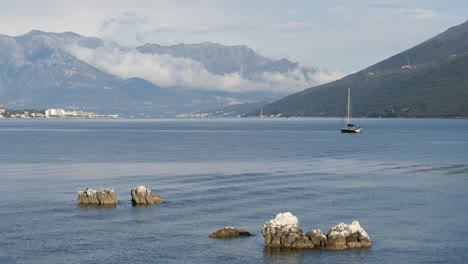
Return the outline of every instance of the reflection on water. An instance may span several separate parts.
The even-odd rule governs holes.
[[[106,205],[88,204],[77,204],[78,208],[82,211],[87,212],[99,212],[111,209],[116,209],[117,205],[113,204],[114,205]]]
[[[334,263],[347,263],[356,264],[367,263],[372,249],[355,249],[340,251],[332,251],[320,249],[305,249],[301,250],[285,248],[271,247],[264,247],[263,251],[265,263],[283,263],[292,264],[309,262],[310,263],[331,263],[330,260],[332,258]]]
[[[263,250],[265,260],[270,263],[278,263],[293,264],[300,263],[300,256],[301,250],[291,249],[287,248],[269,247],[265,246]]]

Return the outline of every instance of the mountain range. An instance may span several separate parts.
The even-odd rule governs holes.
[[[290,71],[299,67],[298,63],[294,63],[286,59],[274,60],[261,56],[247,46],[227,46],[215,43],[206,42],[198,44],[180,44],[172,46],[162,46],[155,44],[147,44],[135,48],[140,52],[146,54],[157,54],[161,55],[165,54],[180,58],[190,58],[203,64],[209,72],[220,75],[238,72],[244,73],[242,75],[252,77],[259,73],[268,72],[279,72],[284,73]]]
[[[164,46],[149,43],[138,47],[122,47],[117,44],[93,37],[85,37],[72,32],[51,33],[34,30],[25,35],[14,37],[0,35],[0,106],[13,109],[24,108],[63,108],[140,117],[211,116],[238,116],[244,111],[251,116],[259,116],[261,105],[264,116],[343,116],[346,110],[347,89],[351,87],[352,101],[352,115],[356,117],[468,117],[468,21],[444,32],[416,46],[360,71],[335,81],[320,85],[313,79],[320,69],[303,67],[286,59],[275,60],[262,56],[246,46],[227,46],[215,43],[183,44]]]
[[[352,115],[359,117],[419,117],[423,118],[432,117],[468,117],[468,21],[444,32],[414,47],[393,56],[374,65],[336,81],[313,87],[286,97],[263,107],[263,114],[277,116],[344,116],[346,112],[347,89],[351,88],[352,106]],[[250,113],[249,115],[259,115],[259,109]]]
[[[310,76],[318,69],[302,67],[286,59],[275,60],[259,55],[247,46],[227,46],[214,43],[188,44],[180,44],[172,46],[161,46],[154,43],[132,48],[121,47],[115,43],[108,43],[98,38],[82,36],[73,32],[51,33],[34,30],[26,34],[15,37],[0,35],[0,106],[8,108],[63,108],[115,113],[126,116],[149,117],[172,117],[182,113],[198,112],[234,104],[276,100],[287,95],[288,91],[273,91],[281,86],[267,81],[269,76],[293,74],[298,75],[307,82],[312,80]]]

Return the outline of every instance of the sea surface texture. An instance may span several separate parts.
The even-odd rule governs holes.
[[[175,120],[0,120],[0,263],[358,263],[468,263],[468,120],[367,119],[355,120],[363,129],[361,134],[340,134],[340,119],[264,119]],[[370,250],[331,251],[321,250],[273,250],[265,247],[261,233],[262,225],[277,214],[288,211],[296,215],[305,233],[317,227],[324,231],[341,222],[350,223],[357,218],[374,242]],[[99,189],[108,187],[117,189],[119,204],[115,207],[84,206],[77,204],[77,192],[89,188]],[[130,189],[142,184],[163,197],[162,205],[132,207]],[[209,239],[209,234],[225,226],[247,229],[256,236],[231,239]]]

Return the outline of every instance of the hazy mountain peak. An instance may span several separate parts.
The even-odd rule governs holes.
[[[468,31],[468,20],[463,23],[459,25],[451,27],[442,33],[438,35],[435,37],[433,38],[439,38],[440,36],[457,35],[463,34]]]
[[[46,32],[38,30],[32,30],[26,34],[14,37],[17,41],[31,47],[46,46],[50,48],[58,48],[62,49],[66,45],[76,44],[80,46],[93,49],[103,45],[103,41],[101,39],[94,37],[85,37],[73,32],[69,31],[61,33]]]
[[[38,35],[42,35],[47,34],[46,32],[34,29],[32,30],[27,33],[21,36],[29,36]]]
[[[196,44],[185,44],[181,43],[173,46],[163,46],[155,44],[146,44],[137,48],[138,51],[147,54],[157,54],[161,55],[166,54],[176,57],[189,58],[193,60],[201,62],[211,73],[221,75],[223,74],[244,71],[255,71],[256,67],[274,62],[272,60],[264,57],[256,53],[248,46],[228,46],[216,43],[206,42]]]
[[[245,45],[230,46],[209,42],[194,44],[179,44],[171,46],[164,46],[149,43],[136,48],[123,48],[113,42],[105,42],[99,38],[87,37],[71,32],[55,33],[34,30],[26,34],[14,37],[0,36],[0,99],[10,101],[13,106],[19,102],[33,106],[49,105],[49,107],[79,106],[112,107],[127,105],[127,108],[169,112],[182,108],[192,112],[195,106],[200,109],[204,107],[215,108],[221,106],[227,102],[218,98],[230,98],[238,102],[262,100],[274,100],[284,94],[299,90],[317,83],[323,77],[322,72],[316,75],[317,69],[305,68],[286,59],[275,60],[264,57]],[[324,73],[327,77],[334,74]],[[160,105],[170,103],[174,105]]]
[[[361,71],[347,76],[339,80],[311,88],[286,97],[263,108],[264,113],[285,116],[339,116],[345,113],[347,93],[347,87],[351,88],[353,111],[353,116],[378,117],[468,117],[468,88],[467,84],[468,76],[468,21],[442,33],[414,47],[393,56]]]
[[[468,51],[468,20],[462,24],[451,28],[407,50],[393,56],[366,69],[366,71],[378,71],[392,69],[398,69],[402,67],[420,67],[435,60],[442,59],[448,56],[460,54]]]

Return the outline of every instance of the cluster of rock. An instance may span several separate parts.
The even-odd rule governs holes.
[[[318,248],[322,249],[337,250],[352,248],[370,248],[372,245],[370,238],[364,229],[360,225],[358,221],[354,221],[349,225],[341,223],[331,228],[326,235],[318,228],[304,234],[300,226],[297,218],[289,212],[277,214],[275,218],[268,221],[264,224],[262,231],[267,246],[284,248],[301,249]]]
[[[239,229],[229,226],[225,226],[225,227],[213,233],[208,237],[213,238],[228,238],[240,236],[253,236],[253,234],[243,229]]]
[[[117,205],[117,192],[113,189],[102,189],[99,191],[92,189],[86,188],[86,190],[78,192],[78,196],[77,200],[78,204],[108,205]],[[153,194],[150,189],[149,189],[144,186],[139,186],[131,190],[132,201],[134,205],[145,205],[158,204],[162,203],[162,199],[161,195]]]
[[[131,191],[132,203],[135,205],[145,205],[158,204],[162,203],[162,198],[160,195],[154,194],[152,193],[150,189],[149,189],[144,186],[139,186],[137,187],[132,189]]]
[[[302,229],[296,216],[289,212],[277,214],[275,218],[268,221],[263,225],[262,232],[266,246],[274,248],[307,249],[317,248],[321,249],[338,250],[353,248],[370,248],[372,244],[371,240],[366,231],[362,228],[357,220],[348,225],[348,224],[341,223],[333,227],[325,234],[319,229],[315,229],[304,234]],[[78,204],[113,205],[117,205],[117,192],[113,189],[107,189],[96,190],[87,188],[85,191],[78,192]],[[138,186],[130,190],[133,205],[145,205],[158,204],[162,203],[162,196],[154,194],[149,189],[144,186]],[[226,238],[244,236],[254,236],[249,231],[228,226],[225,227],[211,234],[209,238]]]
[[[117,203],[117,194],[115,190],[106,188],[98,191],[96,190],[87,188],[85,191],[82,191],[78,192],[78,204],[85,204],[106,205],[116,205]]]

